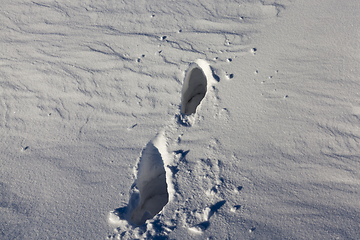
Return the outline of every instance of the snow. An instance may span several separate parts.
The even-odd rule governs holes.
[[[213,78],[217,75],[212,72],[210,65],[206,61],[201,59],[197,59],[194,63],[191,64],[186,72],[185,77],[182,88],[181,97],[181,113],[186,115],[190,115],[196,113],[196,109],[199,105],[206,94],[217,81]]]
[[[139,192],[139,201],[137,204],[133,204],[135,208],[133,211],[129,210],[127,212],[131,213],[131,218],[127,220],[138,225],[143,225],[147,219],[151,219],[162,210],[169,200],[169,195],[168,186],[166,180],[166,172],[164,166],[165,162],[168,162],[168,156],[164,134],[160,133],[153,141],[150,141],[144,149],[142,153],[137,171],[136,186]],[[132,199],[133,195],[129,198]]]
[[[0,239],[360,239],[360,217],[359,192],[360,176],[360,140],[359,53],[360,5],[357,1],[311,0],[295,1],[286,0],[188,1],[41,1],[5,0],[0,10],[0,135],[2,140],[0,166]]]

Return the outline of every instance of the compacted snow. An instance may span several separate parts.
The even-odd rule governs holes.
[[[0,239],[360,239],[360,45],[360,5],[357,1],[307,0],[159,1],[42,1],[4,0],[0,9],[0,134],[2,143],[0,147]]]

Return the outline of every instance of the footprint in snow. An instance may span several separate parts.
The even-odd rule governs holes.
[[[192,63],[189,67],[185,74],[185,78],[182,89],[181,108],[181,113],[188,115],[195,113],[197,108],[205,96],[207,92],[213,84],[221,80],[219,78],[212,67],[204,60],[199,59]]]
[[[133,225],[139,226],[144,224],[149,219],[151,219],[160,212],[169,200],[169,192],[168,188],[172,185],[167,183],[166,170],[165,172],[164,163],[169,159],[166,147],[166,141],[163,132],[161,132],[152,140],[145,147],[142,152],[136,167],[136,179],[130,190],[130,197],[128,205],[126,207],[115,209],[110,216],[110,221],[115,223],[125,221]]]
[[[143,150],[138,165],[136,184],[136,187],[139,192],[139,205],[132,211],[130,221],[137,225],[141,225],[145,223],[145,221],[152,218],[162,210],[169,200],[168,185],[166,181],[166,172],[164,166],[164,162],[168,157],[165,139],[162,133],[161,133],[149,142]]]
[[[181,98],[180,113],[175,115],[178,124],[184,126],[192,126],[195,121],[195,115],[194,115],[197,111],[203,100],[214,88],[215,83],[219,82],[220,80],[217,70],[210,66],[206,61],[201,59],[197,59],[196,61],[191,64],[185,73],[185,77],[183,85],[181,94]]]
[[[207,79],[201,67],[197,63],[193,63],[189,68],[186,74],[185,79],[182,90],[181,111],[184,114],[189,115],[196,112],[196,109],[204,97],[207,91]]]
[[[205,208],[203,211],[203,216],[205,219],[206,220],[189,228],[189,230],[194,232],[197,233],[201,233],[205,231],[210,225],[210,218],[227,202],[224,200],[222,200],[209,207]]]
[[[151,219],[160,212],[169,201],[174,190],[172,184],[168,178],[172,173],[170,167],[168,167],[169,160],[164,133],[162,130],[154,139],[149,142],[143,150],[139,159],[136,169],[136,179],[130,190],[130,200],[126,207],[115,209],[112,214],[113,221],[125,221],[133,225],[139,226],[144,224],[147,220]],[[210,87],[220,80],[214,71],[206,61],[199,59],[190,65],[186,73],[182,90],[181,105],[181,114],[178,115],[178,124],[182,125],[191,126],[191,115],[193,115],[206,95]],[[221,201],[206,209],[206,221],[196,225],[191,228],[195,231],[205,231],[210,225],[209,219],[226,201]]]

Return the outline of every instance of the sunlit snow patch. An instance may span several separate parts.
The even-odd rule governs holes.
[[[191,64],[186,72],[182,90],[181,111],[184,114],[189,115],[195,113],[197,108],[206,94],[210,86],[217,81],[213,77],[212,71],[209,64],[204,60],[198,59],[193,63]]]

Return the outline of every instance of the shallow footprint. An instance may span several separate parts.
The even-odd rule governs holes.
[[[208,207],[203,210],[203,214],[202,214],[205,219],[206,220],[189,228],[190,231],[197,233],[202,233],[209,228],[210,224],[210,218],[227,202],[224,200],[222,200],[209,207]]]

